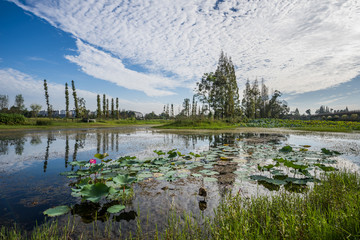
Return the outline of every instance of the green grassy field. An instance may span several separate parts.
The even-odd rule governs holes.
[[[88,128],[109,127],[115,127],[131,125],[157,125],[169,122],[165,120],[106,120],[98,120],[95,122],[83,122],[79,120],[65,119],[54,119],[40,118],[38,119],[26,119],[26,122],[24,124],[20,124],[10,125],[0,124],[0,130],[17,130],[44,129],[42,130],[51,129],[56,129],[79,128]]]
[[[189,119],[184,119],[182,120],[177,120],[164,125],[159,126],[156,128],[165,129],[230,129],[251,127],[262,128],[284,128],[296,130],[314,131],[331,132],[349,132],[360,131],[360,122],[342,121],[330,121],[308,120],[298,120],[276,119],[257,119],[241,122],[235,122],[223,120],[211,120]]]

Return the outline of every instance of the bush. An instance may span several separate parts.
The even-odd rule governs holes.
[[[12,125],[19,124],[24,124],[25,122],[25,117],[23,115],[19,114],[12,114],[0,113],[0,124]]]
[[[52,125],[52,121],[46,120],[37,120],[36,123],[36,125],[43,126]]]
[[[351,114],[350,119],[353,120],[357,120],[358,118],[358,114]]]

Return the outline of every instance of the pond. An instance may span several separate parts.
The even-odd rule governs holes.
[[[201,216],[212,216],[214,209],[223,197],[229,192],[246,196],[265,194],[271,194],[280,188],[285,174],[297,187],[299,180],[294,177],[301,175],[314,174],[328,167],[343,168],[358,171],[360,164],[360,134],[298,132],[285,130],[257,129],[243,129],[223,131],[185,131],[157,130],[146,126],[117,128],[44,131],[0,132],[0,216],[0,225],[11,226],[15,224],[22,229],[31,230],[35,225],[47,221],[43,213],[46,209],[61,205],[72,206],[72,211],[56,219],[63,225],[70,216],[77,224],[77,231],[91,231],[92,223],[96,223],[100,229],[105,228],[109,218],[115,226],[114,235],[118,234],[117,230],[120,226],[123,234],[136,231],[138,222],[143,226],[143,231],[153,233],[156,228],[160,231],[165,227],[170,214],[174,212],[180,215],[185,211],[201,222]],[[73,197],[71,188],[76,186],[73,179],[59,173],[74,172],[80,168],[73,162],[88,161],[97,153],[108,153],[110,158],[115,160],[125,156],[136,156],[141,163],[133,166],[121,165],[122,170],[127,167],[141,174],[135,175],[139,180],[133,184],[133,197],[124,210],[115,214],[110,214],[106,211],[108,202],[103,199],[99,202],[81,201],[81,197]],[[275,169],[274,157],[282,160],[285,156],[292,161],[286,162],[279,160],[283,165],[290,164],[294,169]],[[286,146],[293,148],[292,153],[280,153]],[[201,188],[206,189],[206,197],[198,195]],[[306,171],[301,168],[304,158],[308,167]],[[163,150],[164,156],[156,154],[153,150]],[[174,152],[176,157],[163,159]],[[201,157],[196,157],[193,153],[199,153]],[[292,191],[293,187],[285,189]],[[337,152],[342,154],[331,154]]]

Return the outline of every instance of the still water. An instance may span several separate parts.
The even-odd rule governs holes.
[[[66,216],[60,217],[59,221],[66,221],[70,214],[79,224],[78,232],[89,228],[89,223],[93,222],[96,214],[100,227],[105,218],[100,205],[81,202],[70,195],[69,179],[59,173],[72,170],[71,161],[89,160],[96,153],[109,153],[110,158],[116,159],[122,156],[135,156],[141,159],[156,156],[154,150],[170,150],[175,148],[184,153],[195,152],[199,153],[207,150],[211,147],[224,144],[234,144],[235,139],[240,140],[246,146],[261,144],[271,144],[275,146],[291,145],[295,146],[304,145],[311,145],[313,150],[318,151],[324,147],[344,153],[338,159],[338,167],[358,170],[360,163],[360,134],[328,133],[317,133],[250,129],[231,131],[162,131],[143,126],[103,129],[8,132],[0,134],[0,225],[11,226],[15,223],[22,228],[28,230],[32,229],[36,222],[40,224],[44,222],[45,218],[42,212],[48,208],[60,205],[69,205],[73,206],[74,211]],[[233,172],[239,169],[240,165],[247,167],[251,171],[257,171],[251,164],[252,158],[243,153],[239,162],[222,171],[217,182],[204,182],[194,178],[181,179],[175,182],[159,181],[145,181],[134,185],[135,197],[130,205],[120,214],[113,216],[113,220],[120,225],[123,232],[136,231],[136,220],[147,226],[149,232],[153,231],[156,225],[160,231],[166,223],[170,209],[180,214],[185,211],[192,212],[194,216],[199,215],[211,216],[214,209],[227,191],[231,190],[235,192],[241,190],[242,194],[255,195],[266,191],[253,182],[245,180],[239,180]],[[205,200],[197,195],[199,187],[205,184],[209,194]]]

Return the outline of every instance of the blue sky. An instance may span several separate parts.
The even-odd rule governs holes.
[[[0,93],[9,95],[11,105],[16,94],[23,94],[26,106],[35,103],[45,106],[42,81],[46,78],[49,84],[50,102],[56,109],[64,109],[64,83],[74,81],[80,97],[84,97],[90,109],[95,110],[97,94],[105,94],[109,97],[120,98],[120,109],[161,113],[164,104],[174,104],[177,112],[184,98],[191,98],[196,83],[205,72],[215,71],[221,49],[231,56],[235,66],[241,95],[246,79],[264,78],[270,89],[280,89],[292,110],[298,107],[301,113],[310,107],[313,111],[323,105],[336,109],[360,109],[360,25],[360,4],[357,0],[299,1],[286,0],[258,1],[227,0],[223,1],[146,1],[122,1],[119,5],[112,1],[72,1],[68,0],[50,1],[29,0],[23,1],[2,1],[0,7]]]

